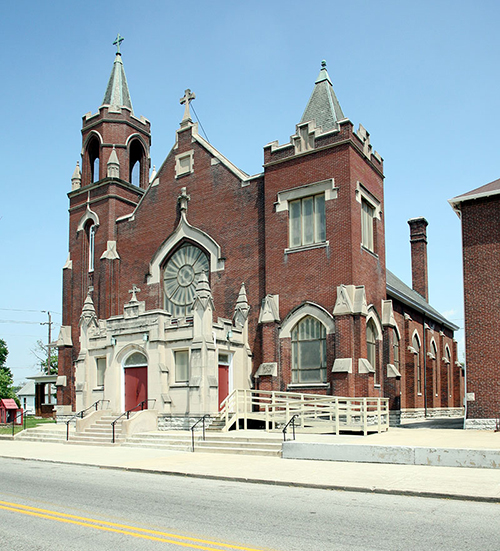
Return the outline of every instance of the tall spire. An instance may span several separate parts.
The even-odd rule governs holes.
[[[333,86],[326,68],[326,61],[322,60],[321,69],[311,96],[301,119],[300,124],[314,120],[317,127],[321,127],[323,133],[337,128],[338,121],[345,118],[334,91]]]
[[[121,58],[120,45],[124,39],[118,34],[117,38],[113,44],[117,46],[117,51],[112,71],[108,83],[102,105],[108,105],[118,107],[127,107],[133,112],[132,104],[124,68],[123,63]]]

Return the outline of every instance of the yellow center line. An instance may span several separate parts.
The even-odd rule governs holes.
[[[116,523],[109,522],[90,518],[77,516],[19,504],[2,501],[0,501],[0,509],[16,512],[23,514],[56,521],[88,527],[100,530],[128,535],[139,538],[171,543],[175,545],[208,551],[212,551],[217,548],[231,549],[241,551],[264,551],[260,549],[228,544],[158,531],[152,530]],[[168,538],[175,538],[182,541],[176,541]],[[195,543],[211,545],[209,547]]]

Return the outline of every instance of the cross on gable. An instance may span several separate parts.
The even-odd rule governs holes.
[[[117,55],[121,55],[120,48],[121,42],[123,42],[124,38],[118,32],[116,40],[112,44],[117,46]]]
[[[137,302],[136,292],[137,293],[141,291],[141,289],[139,288],[134,284],[133,283],[132,289],[128,291],[132,296],[130,302]]]
[[[195,99],[196,95],[192,93],[190,89],[186,89],[185,94],[180,100],[181,105],[185,105],[185,109],[183,118],[181,122],[187,121],[191,120],[189,108],[190,102]]]

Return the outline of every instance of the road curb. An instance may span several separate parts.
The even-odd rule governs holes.
[[[491,503],[500,503],[500,497],[476,496],[455,493],[449,494],[437,492],[380,488],[375,486],[369,487],[361,487],[331,484],[321,484],[302,482],[286,481],[241,477],[193,473],[188,473],[180,471],[151,469],[111,465],[101,465],[89,463],[71,462],[52,459],[30,458],[23,457],[5,456],[0,454],[1,458],[29,461],[37,461],[57,464],[61,464],[131,472],[204,479],[211,480],[280,486],[327,490],[377,494],[440,499],[445,499]]]

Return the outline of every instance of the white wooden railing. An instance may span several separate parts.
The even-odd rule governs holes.
[[[338,435],[341,430],[352,431],[361,431],[366,435],[368,431],[379,432],[387,430],[389,426],[388,398],[355,398],[284,392],[236,389],[221,404],[220,418],[224,420],[224,430],[228,430],[234,423],[236,430],[240,430],[240,419],[243,429],[247,429],[249,420],[259,420],[264,422],[265,431],[277,430],[288,422],[293,415],[298,415],[296,422],[300,430],[307,430],[314,431],[315,426],[323,432],[326,426]]]

